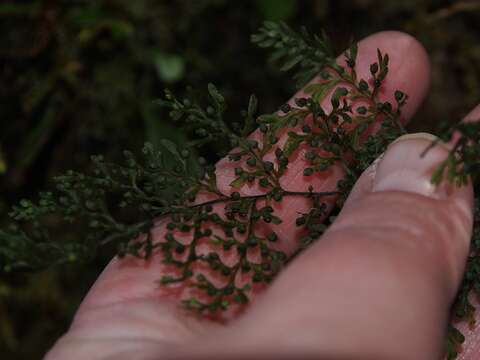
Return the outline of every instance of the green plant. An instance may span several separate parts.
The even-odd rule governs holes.
[[[378,50],[377,61],[369,66],[373,84],[356,76],[357,46],[354,42],[345,53],[345,66],[338,65],[325,35],[319,37],[306,32],[296,33],[283,23],[267,22],[251,40],[261,47],[272,49],[272,60],[281,61],[283,71],[296,69],[295,78],[301,86],[315,75],[320,73],[320,81],[305,88],[308,97],[296,98],[293,105],[284,104],[278,113],[257,116],[257,99],[252,94],[247,107],[237,121],[225,121],[226,101],[214,85],[209,84],[205,98],[199,98],[192,90],[184,98],[178,98],[169,90],[158,104],[169,109],[171,120],[191,139],[182,148],[163,138],[157,147],[146,143],[141,158],[126,150],[123,164],[108,163],[102,156],[92,157],[93,171],[88,174],[71,171],[54,179],[54,191],[40,193],[37,201],[23,200],[9,212],[14,222],[10,228],[0,231],[0,260],[4,271],[40,269],[52,265],[91,259],[102,245],[114,244],[120,256],[130,255],[148,259],[155,253],[161,254],[164,263],[171,270],[159,280],[162,286],[182,285],[191,289],[182,302],[190,309],[222,320],[226,309],[240,309],[248,302],[250,292],[255,286],[268,284],[287,262],[321,236],[331,219],[326,217],[326,208],[333,205],[335,214],[341,207],[358,177],[386,148],[389,143],[406,132],[399,120],[408,96],[400,91],[395,92],[395,103],[381,102],[378,97],[379,90],[388,74],[389,56]],[[304,170],[304,177],[327,171],[333,166],[341,166],[346,174],[333,192],[315,192],[311,186],[299,191],[290,191],[281,184],[293,155],[298,155],[300,149],[304,150],[305,161],[309,164]],[[304,233],[298,251],[290,255],[278,249],[276,227],[283,222],[274,207],[287,197],[304,197],[311,206],[295,220]],[[463,136],[432,181],[439,181],[447,168],[450,180],[460,184],[475,171],[478,151],[469,140],[476,140],[471,124],[456,126]],[[455,309],[457,317],[470,317],[473,309],[466,296],[479,288],[477,243],[474,238],[472,254]],[[218,185],[214,165],[198,155],[203,148],[212,144],[235,165],[235,177],[226,189]],[[59,217],[69,227],[88,227],[91,233],[85,238],[59,242],[52,238],[48,225]],[[160,222],[167,230],[164,240],[154,242],[152,230]],[[453,327],[448,340],[450,355],[454,355],[454,346],[462,339]],[[235,263],[225,262],[224,254],[235,251],[239,255]],[[252,195],[241,191],[244,184],[256,185],[257,192]],[[381,128],[373,134],[372,125],[381,118]],[[214,279],[201,272],[202,268],[218,274]],[[320,101],[330,96],[329,108],[320,106]],[[238,282],[238,274],[246,274],[247,281]],[[255,130],[256,137],[248,137]]]

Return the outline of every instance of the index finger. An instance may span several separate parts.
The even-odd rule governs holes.
[[[409,96],[407,103],[402,109],[401,122],[407,124],[424,99],[430,84],[430,66],[428,56],[421,44],[412,37],[404,33],[392,31],[386,31],[369,36],[358,43],[358,55],[355,67],[357,78],[372,83],[372,77],[369,66],[377,61],[377,48],[384,54],[388,54],[390,59],[389,72],[382,84],[377,101],[395,103],[395,91],[399,90]],[[307,191],[310,185],[315,192],[330,192],[337,190],[337,182],[345,176],[341,165],[334,165],[325,171],[309,176],[304,176],[304,169],[309,166],[309,161],[304,157],[308,147],[303,143],[293,154],[294,161],[290,161],[286,172],[281,179],[281,186],[286,190],[294,192]],[[279,206],[273,205],[276,215],[283,219],[283,223],[276,228],[281,235],[281,245],[283,252],[292,253],[298,246],[298,239],[302,230],[295,226],[295,221],[299,213],[307,212],[311,205],[308,199],[302,198],[285,198]],[[217,165],[217,178],[218,186],[222,192],[228,194],[233,191],[230,185],[236,177],[235,168],[241,167],[248,170],[243,161],[230,161],[225,157]],[[238,191],[244,195],[253,195],[266,192],[255,183],[251,184],[246,183]],[[280,137],[279,141],[263,159],[275,162],[274,150],[284,145],[288,138],[286,131]],[[304,90],[308,85],[292,96],[288,103],[295,108],[295,99],[309,96]],[[330,96],[325,96],[320,103],[327,113],[331,109]],[[258,141],[262,140],[262,134],[258,129],[250,137]],[[337,59],[338,64],[345,66],[345,57],[342,53]],[[317,75],[309,84],[322,82],[321,77]],[[328,204],[334,203],[334,196],[323,199]],[[294,130],[301,132],[301,125]],[[337,87],[342,86],[341,82]]]
[[[370,79],[370,64],[376,61],[377,48],[390,55],[390,72],[380,92],[381,101],[393,101],[394,91],[398,89],[409,95],[409,101],[403,110],[403,120],[407,122],[423,100],[429,85],[429,61],[424,49],[415,39],[404,33],[388,31],[373,35],[359,42],[356,70],[359,78]],[[114,260],[101,275],[84,301],[81,310],[131,299],[156,297],[165,293],[153,283],[169,271],[161,262],[162,254],[158,253],[148,262],[138,259]],[[310,177],[303,176],[303,172],[306,162],[301,155],[289,163],[288,171],[283,178],[282,186],[291,191],[307,191],[310,186],[317,192],[336,190],[337,182],[343,175],[342,168],[335,166],[321,174]],[[277,216],[283,219],[283,223],[278,226],[279,239],[278,244],[279,248],[290,254],[298,245],[298,231],[294,223],[298,213],[307,210],[310,205],[308,200],[303,198],[286,198],[275,210]],[[235,177],[235,168],[239,165],[224,159],[217,164],[217,177],[218,187],[227,194],[231,192],[230,183]],[[166,232],[164,222],[153,230],[154,238],[161,242]],[[250,186],[246,185],[239,190],[244,194],[254,194],[262,190],[256,185]],[[189,290],[181,290],[176,293],[177,299],[184,299]],[[234,260],[239,254],[229,252],[228,257]],[[260,137],[257,130],[250,137],[254,139]],[[344,59],[343,55],[338,58],[338,62],[342,63]],[[304,92],[299,92],[295,97],[302,96]],[[227,279],[219,279],[224,283]],[[319,82],[318,78],[312,82]]]

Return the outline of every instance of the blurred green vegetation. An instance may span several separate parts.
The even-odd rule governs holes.
[[[261,51],[250,45],[249,37],[265,19],[285,20],[294,27],[305,25],[313,31],[325,28],[330,35],[337,50],[341,51],[351,41],[381,30],[405,30],[423,42],[431,57],[433,69],[432,93],[411,125],[412,130],[432,130],[440,120],[456,121],[480,100],[480,1],[416,0],[313,0],[307,1],[277,0],[239,1],[215,0],[96,0],[3,0],[0,5],[0,225],[6,224],[9,207],[21,198],[34,196],[38,191],[47,187],[52,176],[69,169],[88,170],[90,155],[100,153],[111,159],[118,159],[123,149],[139,150],[144,141],[156,142],[165,137],[177,142],[185,141],[184,136],[168,123],[167,118],[151,101],[162,96],[165,87],[181,93],[187,84],[204,89],[207,82],[214,82],[229,99],[232,117],[242,109],[252,91],[258,95],[261,113],[272,111],[293,93],[294,82],[280,75],[274,66],[267,64]],[[107,249],[94,263],[68,268],[56,268],[37,274],[0,275],[0,354],[3,359],[39,359],[66,328],[83,295],[111,256]],[[68,229],[61,228],[56,236],[71,237]]]

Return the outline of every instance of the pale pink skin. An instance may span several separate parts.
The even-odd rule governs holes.
[[[421,162],[417,155],[430,140],[420,136],[401,141],[391,146],[382,160],[366,171],[357,184],[340,217],[323,237],[289,266],[269,288],[254,298],[246,312],[224,325],[186,315],[171,296],[167,298],[156,283],[164,270],[157,256],[147,263],[134,259],[112,260],[93,286],[78,311],[70,329],[46,356],[48,360],[69,359],[95,359],[246,358],[397,359],[441,359],[448,312],[463,273],[472,223],[471,207],[473,195],[470,185],[459,190],[445,187],[429,196],[428,172],[448,151],[439,145]],[[428,57],[422,46],[410,36],[397,32],[381,32],[360,41],[357,69],[360,78],[369,79],[369,65],[376,60],[376,48],[391,56],[390,72],[381,94],[384,100],[392,100],[394,90],[399,89],[411,96],[403,112],[406,123],[414,113],[428,92],[430,68]],[[291,165],[283,185],[290,190],[305,190],[310,183],[318,191],[334,190],[336,182],[343,174],[337,167],[325,175],[306,179],[302,174],[305,163],[299,156]],[[287,199],[279,210],[285,221],[280,230],[280,246],[287,252],[294,250],[298,242],[297,231],[293,223],[297,213],[308,205],[304,200]],[[480,358],[480,331],[469,330],[461,359],[472,360]],[[228,192],[235,165],[221,160],[217,167],[219,187]],[[155,231],[155,236],[162,239],[164,232],[161,223]],[[244,188],[241,192],[250,193],[256,189]]]

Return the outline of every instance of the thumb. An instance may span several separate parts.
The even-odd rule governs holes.
[[[362,175],[355,187],[341,215],[332,227],[330,237],[360,239],[371,253],[365,258],[373,262],[382,275],[365,276],[365,284],[373,285],[376,280],[379,287],[381,305],[386,305],[384,314],[378,313],[379,308],[371,307],[377,302],[367,299],[371,304],[360,305],[360,311],[367,311],[369,325],[365,329],[375,329],[375,324],[389,335],[381,345],[386,354],[394,354],[403,359],[417,358],[428,359],[441,358],[449,312],[462,279],[471,237],[473,218],[473,191],[471,186],[457,187],[446,182],[436,186],[431,183],[432,174],[448,154],[449,148],[441,143],[423,156],[423,152],[436,138],[429,134],[422,133],[403,136],[393,143],[382,157]],[[366,271],[373,271],[369,265]]]
[[[422,158],[422,153],[432,140],[432,135],[417,134],[400,137],[373,166],[363,174],[338,218],[321,239],[288,267],[267,292],[231,330],[240,350],[255,349],[255,354],[271,355],[272,351],[286,357],[303,355],[307,358],[346,359],[354,358],[381,359],[441,359],[449,311],[462,277],[471,237],[473,195],[471,186],[455,187],[445,183],[435,187],[429,182],[433,171],[448,154],[448,148],[442,145],[435,146]]]

